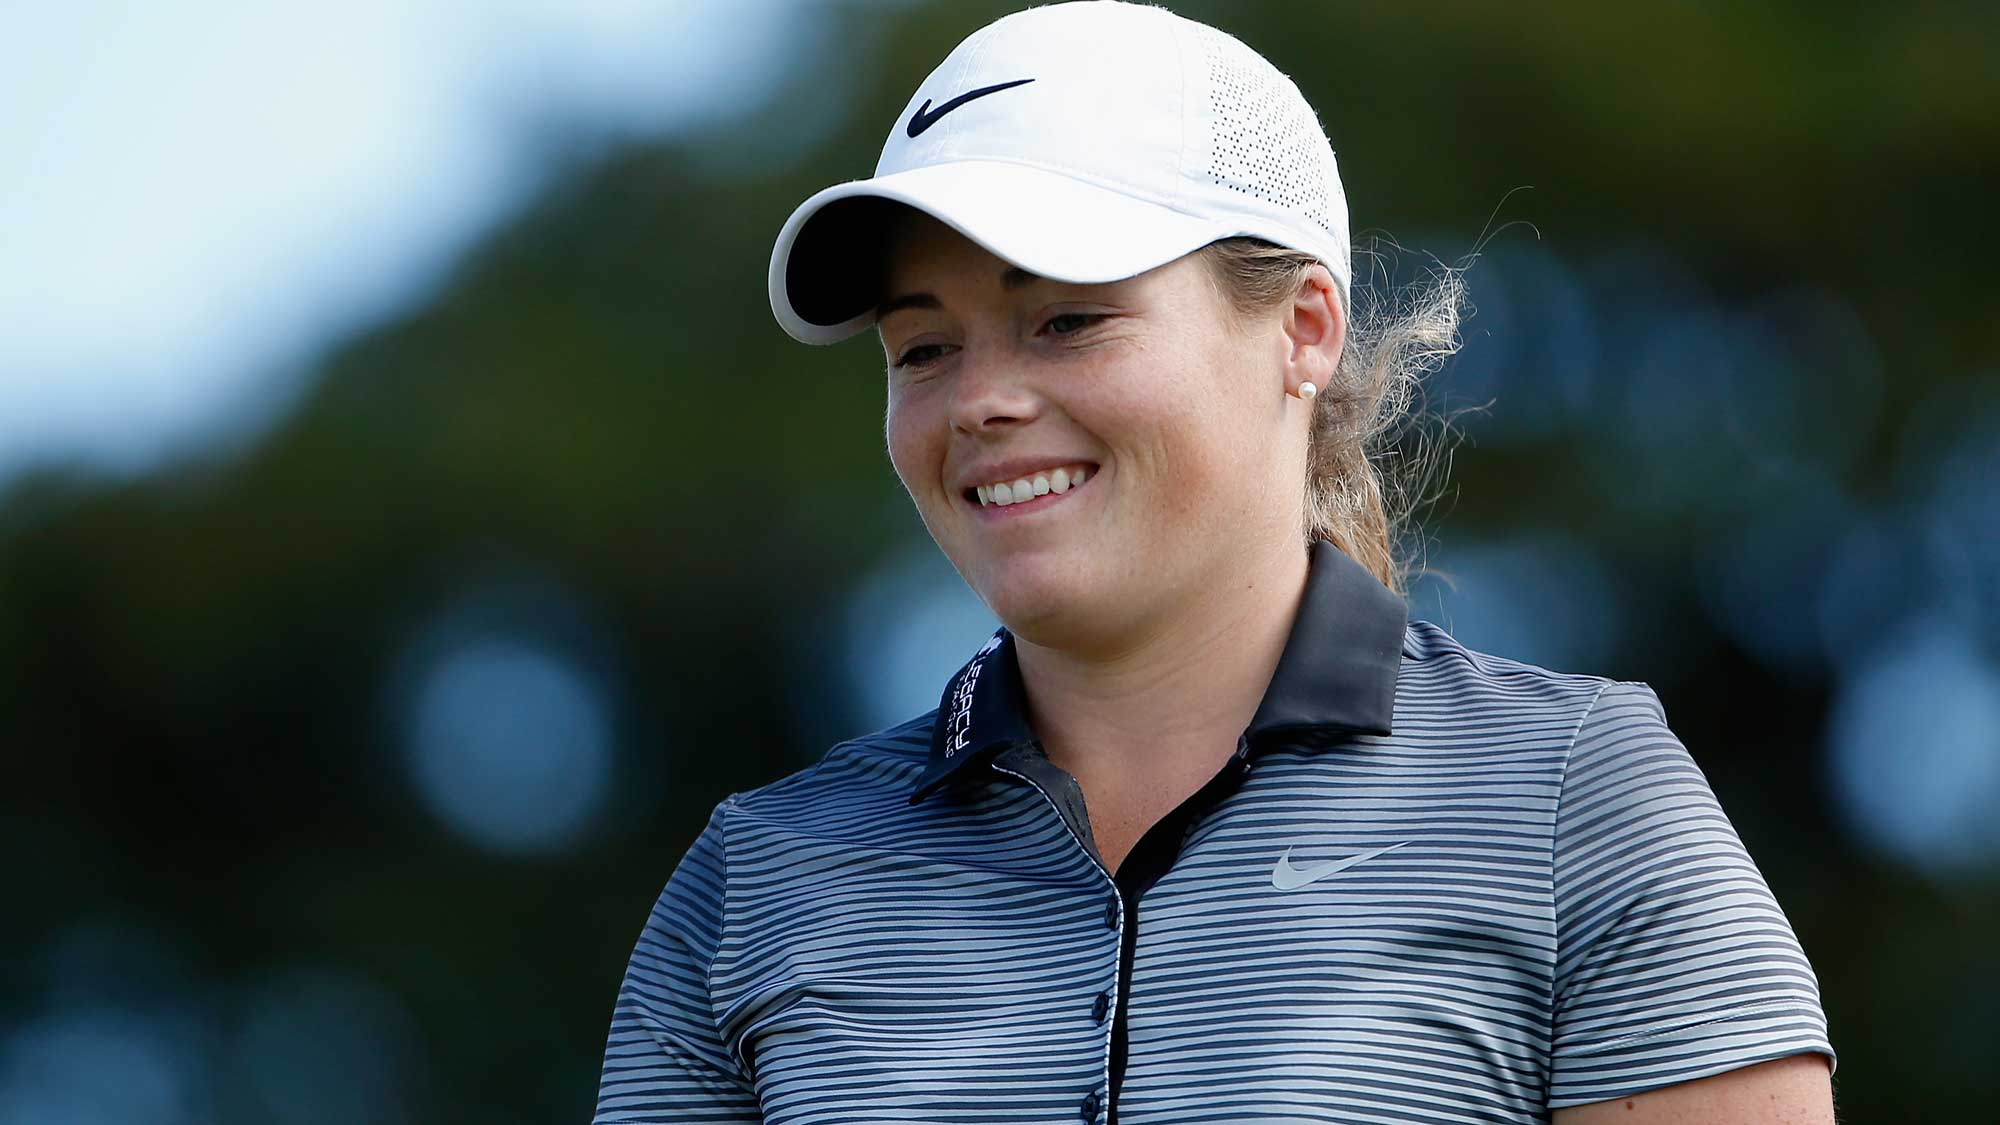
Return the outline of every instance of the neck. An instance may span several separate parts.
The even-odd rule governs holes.
[[[1202,584],[1202,595],[1182,603],[1186,610],[1109,650],[1083,655],[1014,638],[1031,721],[1050,758],[1076,776],[1132,776],[1133,769],[1213,770],[1235,750],[1237,740],[1255,714],[1276,669],[1303,598],[1309,566],[1309,554],[1288,541],[1253,562],[1234,558],[1226,573]]]

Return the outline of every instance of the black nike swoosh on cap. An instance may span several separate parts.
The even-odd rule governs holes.
[[[959,95],[942,104],[933,112],[929,98],[914,112],[907,125],[906,132],[908,137],[915,138],[922,134],[946,114],[970,101],[990,94],[1034,81],[1031,77],[976,89]]]

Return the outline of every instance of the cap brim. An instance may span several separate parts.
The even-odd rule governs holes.
[[[903,204],[933,216],[1011,265],[1051,280],[1079,284],[1113,282],[1154,269],[1218,239],[1248,232],[1054,172],[1010,162],[968,160],[933,165],[827,188],[805,201],[785,223],[774,248],[769,271],[769,297],[776,318],[790,335],[805,343],[826,344],[843,340],[873,325],[882,299],[885,226]]]

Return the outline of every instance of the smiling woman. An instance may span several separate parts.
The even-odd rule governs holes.
[[[1331,147],[1294,84],[1235,38],[1154,7],[1094,0],[1009,15],[970,36],[922,84],[891,131],[875,176],[815,194],[783,226],[772,258],[769,297],[780,323],[800,341],[829,344],[875,327],[887,362],[885,436],[892,465],[938,548],[1004,625],[945,683],[936,709],[833,748],[816,767],[722,801],[646,920],[613,1014],[596,1119],[634,1121],[1329,1121],[1830,1121],[1830,1046],[1813,973],[1782,912],[1649,687],[1477,653],[1407,612],[1397,532],[1405,511],[1374,456],[1395,431],[1423,374],[1454,349],[1462,286],[1451,271],[1401,315],[1382,315],[1352,287],[1347,208]]]
[[[887,434],[890,457],[932,537],[989,607],[1019,635],[1065,650],[1129,648],[1203,586],[1217,584],[1249,560],[1305,562],[1300,482],[1306,477],[1306,401],[1286,395],[1281,372],[1288,339],[1236,315],[1200,256],[1184,256],[1130,278],[1098,284],[1061,283],[1021,271],[935,219],[914,211],[891,235],[888,314],[879,324],[889,364]],[[1341,330],[1330,274],[1320,267],[1308,302],[1289,317],[1315,348],[1337,354]],[[1060,471],[1074,483],[1079,467],[1087,486],[1059,493],[1035,480]],[[1120,579],[1134,558],[1149,560],[1149,582]],[[1261,380],[1269,395],[1244,393]]]

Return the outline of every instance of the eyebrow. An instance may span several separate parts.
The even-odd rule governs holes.
[[[936,309],[941,308],[941,301],[933,294],[926,291],[898,295],[884,300],[876,307],[875,316],[878,321],[895,311],[909,308]],[[1040,276],[1018,268],[1007,268],[999,277],[1002,288],[1009,291],[1025,288],[1045,279]]]

